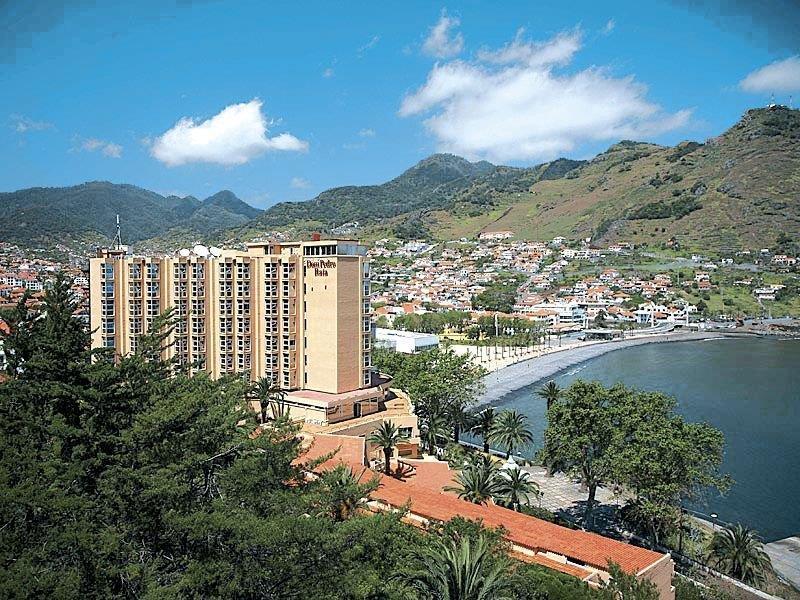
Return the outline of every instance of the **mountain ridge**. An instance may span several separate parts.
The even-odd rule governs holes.
[[[782,107],[749,110],[730,129],[704,142],[684,141],[672,146],[628,140],[619,141],[589,160],[558,159],[529,167],[495,165],[486,161],[473,162],[453,154],[435,154],[423,159],[393,179],[377,185],[333,187],[304,202],[280,202],[261,212],[225,189],[201,201],[193,197],[164,196],[133,185],[92,182],[65,188],[35,188],[0,194],[0,228],[3,240],[41,243],[89,233],[112,238],[115,213],[122,215],[124,239],[152,248],[176,247],[196,239],[233,244],[281,231],[287,235],[302,236],[314,231],[372,239],[382,237],[457,239],[492,230],[510,230],[521,239],[546,239],[557,236],[643,243],[674,243],[707,248],[768,247],[778,233],[800,237],[800,111]]]
[[[93,181],[67,187],[38,187],[0,193],[0,231],[3,231],[2,240],[30,245],[47,244],[67,238],[93,237],[113,238],[116,226],[116,214],[120,215],[124,241],[136,242],[166,234],[171,228],[179,227],[200,235],[208,235],[244,224],[262,212],[237,198],[231,191],[224,190],[202,201],[192,196],[162,195],[131,184],[118,184],[106,181]]]

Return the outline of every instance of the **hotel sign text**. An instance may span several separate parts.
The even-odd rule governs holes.
[[[306,263],[306,267],[310,269],[313,268],[315,276],[328,276],[328,269],[332,270],[336,268],[336,261],[332,260],[322,259],[315,260],[308,260]]]

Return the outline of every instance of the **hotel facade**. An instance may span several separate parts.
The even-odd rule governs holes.
[[[324,394],[344,394],[372,387],[370,312],[370,270],[365,248],[352,240],[315,240],[304,242],[249,244],[246,251],[223,250],[211,255],[200,246],[201,254],[184,252],[174,256],[130,256],[122,250],[100,250],[90,261],[90,317],[93,347],[113,348],[122,356],[136,351],[140,335],[148,331],[156,317],[169,308],[177,320],[165,354],[183,364],[207,371],[213,378],[237,372],[254,380],[266,376],[283,390],[311,390]]]

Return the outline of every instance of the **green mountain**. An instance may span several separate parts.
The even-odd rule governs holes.
[[[262,212],[237,198],[232,192],[222,191],[202,201],[192,197],[164,196],[132,185],[103,182],[89,182],[84,184],[65,188],[33,188],[0,194],[0,239],[26,245],[44,245],[82,240],[87,238],[112,239],[115,233],[116,214],[121,218],[123,242],[133,242],[164,235],[175,227],[199,235],[205,235],[242,225]]]
[[[512,230],[517,238],[545,240],[557,235],[654,244],[676,239],[685,246],[710,249],[771,247],[779,234],[800,239],[800,111],[779,107],[749,110],[731,129],[703,143],[691,141],[668,147],[637,141],[621,141],[589,161],[560,159],[527,168],[494,165],[485,161],[474,162],[449,154],[434,154],[382,185],[335,187],[306,202],[283,202],[263,211],[251,207],[226,190],[202,201],[192,197],[163,196],[134,186],[95,182],[67,188],[35,188],[0,194],[0,240],[39,245],[110,239],[114,234],[116,213],[121,216],[123,239],[145,249],[181,247],[198,239],[234,244],[278,229],[299,236],[311,231],[368,238],[380,236],[455,238],[475,236],[482,231]]]
[[[484,230],[513,230],[518,238],[548,239],[556,235],[657,244],[674,238],[685,246],[719,250],[773,246],[779,234],[800,238],[800,111],[781,107],[749,110],[730,130],[703,143],[683,142],[674,147],[627,141],[612,145],[607,151],[558,178],[542,179],[521,192],[495,194],[486,210],[476,211],[469,205],[456,205],[453,209],[431,215],[431,229],[441,238],[469,236]]]
[[[531,168],[497,166],[485,161],[473,162],[451,154],[435,154],[421,161],[391,181],[378,185],[333,188],[306,202],[284,202],[271,207],[240,231],[233,233],[234,237],[244,237],[257,231],[289,227],[300,230],[319,229],[323,231],[331,231],[342,225],[356,222],[362,227],[390,225],[396,234],[405,237],[415,237],[429,233],[425,224],[431,211],[450,211],[459,203],[470,202],[483,206],[497,190],[510,191],[524,188],[542,179],[560,177],[583,162],[562,159]]]
[[[657,244],[674,238],[686,246],[714,249],[756,248],[773,245],[778,234],[800,237],[800,111],[779,107],[749,110],[738,123],[719,136],[702,143],[690,141],[671,147],[636,141],[621,141],[589,161],[557,160],[530,168],[501,167],[486,162],[472,163],[453,155],[438,154],[427,158],[398,177],[382,185],[333,188],[306,202],[277,204],[243,227],[227,233],[228,239],[239,240],[271,230],[282,229],[301,234],[313,230],[336,233],[340,225],[359,222],[347,232],[363,237],[390,235],[450,239],[475,236],[482,231],[511,230],[521,239],[549,239],[556,235]]]

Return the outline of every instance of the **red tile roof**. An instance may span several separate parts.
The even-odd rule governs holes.
[[[341,464],[349,465],[357,473],[364,467],[366,453],[365,444],[365,438],[359,437],[325,434],[314,434],[313,442],[302,458],[303,462],[314,460],[336,451],[334,456],[318,466],[314,470],[318,472],[330,470]]]
[[[624,571],[638,573],[662,558],[661,554],[592,533],[567,528],[495,505],[477,505],[446,494],[412,486],[390,477],[382,476],[380,488],[372,494],[372,498],[382,501],[394,507],[401,507],[410,501],[410,509],[413,514],[432,520],[447,521],[457,516],[474,520],[481,519],[484,525],[491,528],[504,527],[507,531],[507,539],[514,544],[536,551],[549,551],[566,557],[573,561],[580,562],[605,570],[610,560],[619,564]]]
[[[491,528],[503,527],[507,532],[506,538],[513,544],[537,552],[551,552],[598,569],[607,570],[609,560],[618,563],[623,570],[636,574],[663,558],[662,554],[588,532],[570,529],[492,504],[478,505],[460,499],[451,493],[443,492],[442,487],[452,484],[453,473],[446,463],[416,460],[403,460],[415,467],[417,474],[404,481],[380,474],[380,486],[370,497],[398,509],[410,503],[410,512],[425,519],[445,522],[458,516],[473,520],[482,520],[484,526]],[[319,471],[333,468],[340,463],[349,464],[354,470],[364,466],[364,438],[337,435],[315,434],[313,443],[304,458],[309,459],[317,458],[339,448],[338,454],[315,470]],[[516,553],[521,560],[537,563],[584,580],[592,571],[573,564],[564,564],[541,555],[533,556],[521,553]]]

